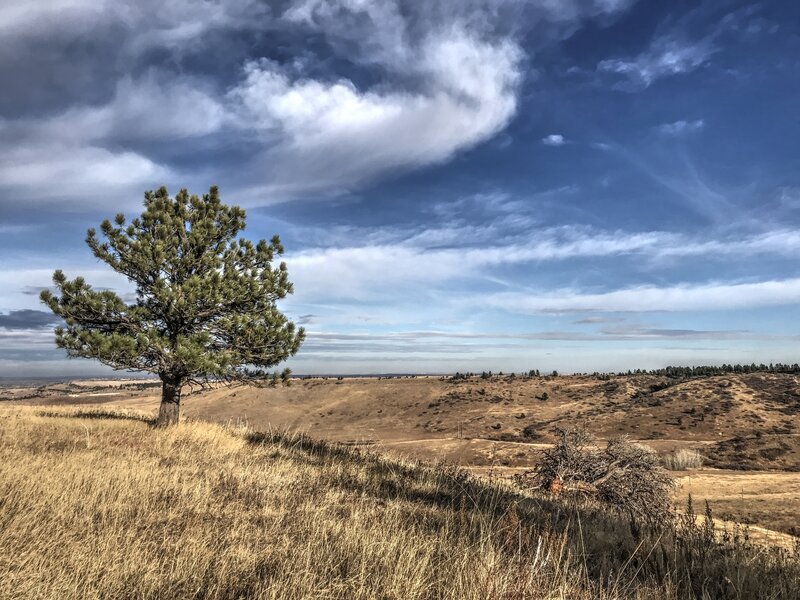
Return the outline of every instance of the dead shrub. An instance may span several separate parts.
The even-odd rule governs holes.
[[[524,487],[538,489],[555,496],[570,495],[595,499],[605,505],[649,523],[662,523],[672,519],[673,512],[669,493],[674,484],[673,480],[660,464],[657,454],[649,448],[629,441],[625,436],[611,439],[604,448],[599,448],[588,433],[582,429],[568,430],[558,430],[559,441],[551,448],[543,451],[541,460],[535,468],[517,477],[517,482]]]

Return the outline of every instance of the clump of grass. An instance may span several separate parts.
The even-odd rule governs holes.
[[[748,540],[709,535],[693,520],[668,528],[652,529],[588,503],[580,504],[527,495],[502,482],[485,482],[453,467],[396,460],[370,452],[283,433],[255,433],[242,423],[225,426],[191,421],[172,428],[154,428],[137,419],[44,416],[29,408],[0,409],[0,598],[172,598],[481,599],[564,598],[577,599],[792,598],[800,585],[800,565],[795,554],[752,546]]]
[[[687,449],[683,448],[667,454],[662,457],[662,461],[666,469],[673,471],[682,471],[701,468],[703,465],[703,457],[699,451],[695,449]]]

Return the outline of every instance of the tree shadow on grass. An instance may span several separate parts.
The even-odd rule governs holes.
[[[70,412],[48,411],[40,411],[36,414],[40,416],[54,418],[97,419],[110,420],[126,420],[142,422],[152,426],[157,422],[154,417],[143,414],[123,411],[105,410],[76,410]]]
[[[294,459],[317,465],[335,464],[337,469],[322,469],[324,481],[319,483],[360,496],[369,496],[380,502],[397,501],[408,503],[410,510],[416,505],[440,509],[455,519],[461,518],[465,526],[457,533],[473,543],[483,543],[487,534],[512,539],[517,561],[528,549],[532,555],[543,537],[562,539],[566,554],[579,559],[586,576],[596,581],[616,581],[622,596],[634,596],[637,585],[654,583],[673,586],[680,598],[793,598],[800,583],[800,554],[793,557],[750,544],[745,534],[741,539],[724,541],[703,525],[685,521],[674,526],[655,527],[635,521],[627,515],[590,502],[523,493],[508,485],[485,481],[455,466],[397,461],[376,452],[310,438],[304,434],[250,433],[247,438],[252,444],[270,444],[288,450]],[[429,528],[442,527],[439,519],[428,519],[420,515]]]

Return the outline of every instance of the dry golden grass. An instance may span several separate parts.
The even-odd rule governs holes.
[[[673,471],[685,471],[691,469],[697,469],[703,466],[703,458],[699,451],[695,449],[680,448],[663,456],[662,460],[666,468]]]
[[[15,407],[0,409],[0,598],[324,598],[328,599],[565,598],[793,598],[800,583],[798,561],[785,552],[752,548],[739,542],[720,549],[715,542],[701,541],[702,532],[647,532],[593,507],[578,508],[544,499],[526,498],[503,483],[488,484],[451,468],[411,463],[287,435],[257,435],[242,426],[190,422],[171,429],[153,429],[144,415]]]
[[[717,517],[769,528],[759,533],[763,536],[772,536],[778,539],[787,537],[777,532],[800,536],[800,472],[754,472],[728,471],[713,469],[703,469],[678,478],[679,487],[676,491],[676,498],[685,500],[687,494],[691,494],[698,502],[709,501]]]

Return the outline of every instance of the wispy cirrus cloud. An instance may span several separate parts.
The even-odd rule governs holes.
[[[429,340],[470,340],[490,344],[504,341],[521,342],[532,340],[551,341],[621,341],[635,339],[676,339],[685,338],[708,339],[773,339],[777,337],[796,340],[797,336],[761,336],[748,330],[715,330],[675,329],[640,326],[606,328],[597,332],[547,330],[515,332],[504,331],[468,332],[433,330],[420,330],[374,333],[342,333],[319,331],[308,331],[308,338],[320,346],[327,344],[384,343],[403,344],[418,346]]]
[[[504,293],[490,295],[478,302],[490,307],[522,313],[599,312],[632,312],[725,310],[795,304],[800,302],[800,279],[775,280],[746,283],[714,282],[702,284],[683,284],[667,286],[638,286],[600,293],[588,293],[583,290],[565,289],[534,294]]]
[[[635,368],[651,368],[668,364],[681,364],[688,358],[707,364],[711,355],[716,360],[730,355],[729,345],[763,343],[777,344],[790,347],[797,342],[798,336],[759,334],[747,331],[651,328],[641,328],[616,331],[585,332],[564,330],[463,332],[431,330],[349,333],[309,331],[304,353],[293,361],[298,372],[306,372],[321,361],[328,365],[336,365],[336,371],[363,372],[365,362],[369,362],[373,372],[406,372],[420,370],[430,373],[440,371],[502,369],[506,371],[561,367],[570,370],[612,370]],[[597,344],[615,349],[599,361],[588,349]],[[569,362],[565,363],[554,350],[561,347],[569,349]],[[380,366],[392,363],[403,367],[388,368]],[[616,364],[621,354],[625,362]]]
[[[594,325],[615,323],[619,323],[624,321],[625,319],[618,317],[596,316],[590,316],[579,319],[573,322],[573,324],[582,325]]]
[[[654,253],[666,240],[675,239],[672,234],[661,233],[623,234],[616,232],[589,233],[583,228],[557,228],[538,232],[534,239],[520,240],[504,245],[492,245],[441,247],[427,247],[417,243],[425,239],[441,239],[433,231],[427,236],[416,236],[408,242],[400,240],[376,245],[311,249],[287,255],[286,260],[299,288],[312,294],[349,294],[382,297],[396,295],[396,286],[405,283],[419,284],[467,279],[479,279],[490,276],[493,267],[543,261],[550,261],[581,257],[613,256],[645,251],[649,247]],[[454,230],[450,238],[466,239],[463,233],[460,237]]]
[[[492,223],[479,227],[472,225],[428,230],[372,229],[362,235],[357,228],[349,228],[345,237],[372,240],[359,245],[337,244],[287,253],[285,257],[297,291],[293,301],[309,307],[299,313],[308,322],[319,323],[321,318],[311,305],[371,301],[400,302],[414,293],[445,294],[452,283],[483,281],[495,288],[499,285],[513,289],[528,285],[526,280],[503,279],[498,274],[501,270],[544,266],[567,261],[590,261],[630,258],[646,271],[658,270],[661,265],[698,257],[723,264],[731,260],[752,259],[762,256],[793,257],[800,251],[800,233],[795,230],[778,230],[748,235],[728,235],[714,239],[664,231],[635,232],[598,230],[579,226],[529,229],[526,221],[518,230],[509,230],[505,243],[497,243],[497,231]],[[30,295],[49,285],[51,270],[18,268],[0,274],[0,284],[17,291],[13,297],[6,291],[7,307],[21,308],[30,303]],[[583,297],[583,289],[569,292],[569,298],[584,298],[572,310],[614,311],[615,302],[622,302],[629,291],[610,292],[606,295]],[[115,274],[95,268],[72,267],[67,273],[80,272],[93,284],[127,293],[131,286]],[[661,293],[660,288],[637,288],[640,297],[656,298]],[[552,310],[557,310],[568,301],[554,295]],[[748,292],[749,287],[737,288],[730,293]],[[786,296],[779,295],[780,303],[787,303]],[[680,300],[686,295],[675,292]],[[598,306],[589,306],[596,299]]]
[[[597,68],[599,72],[614,74],[625,79],[617,85],[622,89],[633,91],[645,89],[659,79],[693,71],[706,65],[717,50],[711,37],[690,41],[683,36],[670,33],[655,38],[646,50],[635,57],[606,59],[598,63]]]
[[[777,230],[748,235],[730,235],[716,239],[662,231],[636,232],[614,231],[599,231],[584,227],[538,228],[533,235],[520,233],[503,245],[491,245],[494,228],[488,223],[485,233],[476,228],[418,231],[411,238],[402,230],[380,232],[372,231],[383,242],[358,246],[339,246],[311,249],[288,254],[287,260],[295,276],[307,288],[330,289],[329,282],[350,282],[356,290],[362,282],[378,285],[382,282],[416,281],[421,282],[481,276],[496,266],[608,257],[636,256],[648,261],[688,258],[700,256],[724,261],[734,257],[753,257],[766,255],[793,256],[800,251],[800,232],[793,229]],[[450,247],[427,244],[433,241],[450,240]],[[465,246],[455,241],[472,240],[474,245]],[[391,271],[386,271],[386,265],[392,265]]]
[[[596,68],[597,72],[617,77],[615,88],[626,91],[642,91],[659,80],[689,73],[709,66],[716,55],[724,50],[724,37],[731,36],[746,38],[756,36],[766,29],[774,31],[771,23],[757,14],[764,8],[755,2],[732,10],[723,3],[699,3],[676,18],[670,17],[661,22],[645,48],[639,54],[607,58],[598,62]]]

